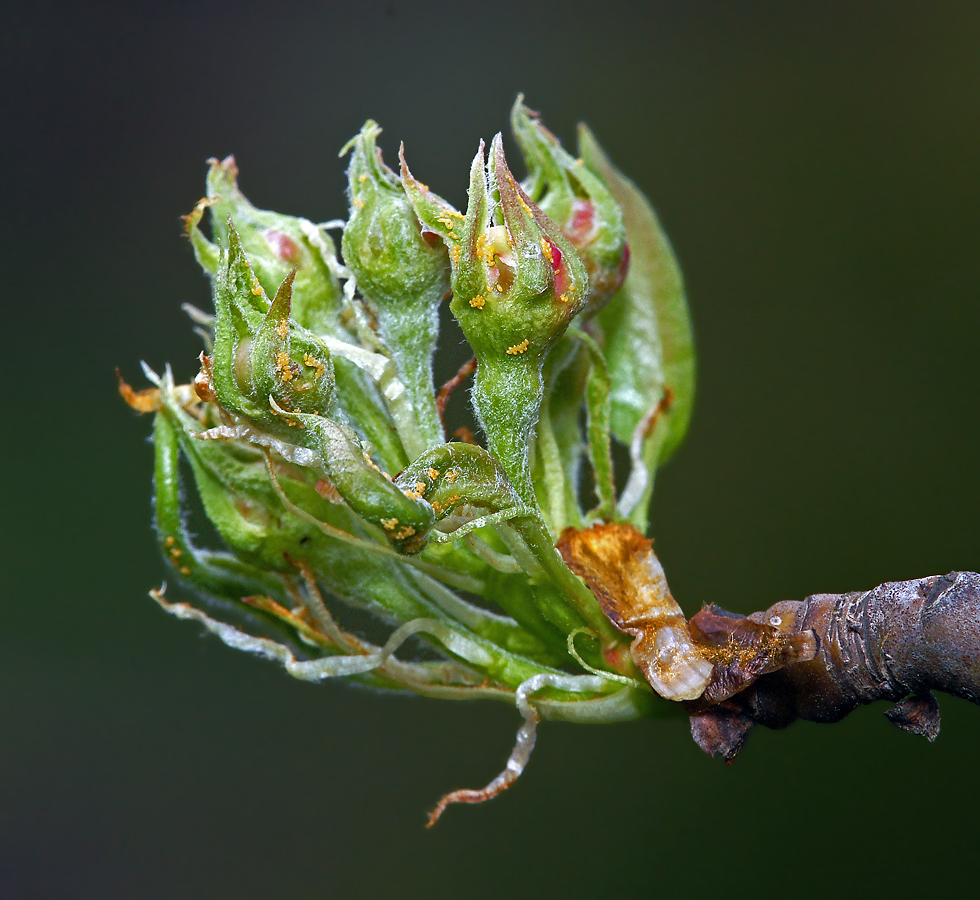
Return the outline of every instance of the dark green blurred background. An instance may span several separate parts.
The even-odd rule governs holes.
[[[698,402],[687,443],[658,479],[653,531],[674,592],[689,614],[709,600],[746,613],[779,600],[962,569],[978,570],[980,238],[980,5],[973,3],[601,3],[384,4],[162,3],[155,12],[96,4],[11,4],[0,33],[3,287],[3,622],[0,634],[0,897],[377,897],[871,895],[946,894],[970,884],[978,836],[980,708],[942,696],[943,732],[934,746],[892,728],[875,706],[834,727],[799,724],[784,732],[756,732],[733,768],[700,753],[680,720],[597,727],[545,724],[529,769],[514,790],[482,808],[452,808],[433,832],[423,831],[424,814],[445,789],[485,784],[504,764],[519,718],[509,708],[385,697],[331,683],[313,688],[161,614],[145,592],[167,576],[150,533],[150,425],[117,400],[112,367],[139,383],[139,359],[188,377],[199,348],[179,303],[210,303],[177,218],[202,195],[206,156],[236,153],[244,191],[259,204],[320,220],[345,215],[342,146],[368,116],[379,119],[389,159],[403,138],[414,173],[460,205],[476,141],[503,128],[518,89],[567,142],[581,118],[655,202],[685,269],[700,355]]]

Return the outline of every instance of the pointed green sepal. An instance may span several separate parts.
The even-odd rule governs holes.
[[[405,158],[404,145],[401,145],[399,152],[400,168],[400,178],[407,196],[422,227],[422,234],[427,240],[433,237],[441,238],[447,248],[453,273],[455,272],[460,259],[459,243],[462,237],[461,227],[465,217],[443,198],[431,191],[427,185],[417,180],[410,171]]]

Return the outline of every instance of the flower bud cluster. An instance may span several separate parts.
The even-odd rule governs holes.
[[[490,796],[511,782],[527,760],[539,716],[603,722],[644,714],[654,694],[631,655],[629,637],[555,549],[559,534],[626,519],[643,528],[646,514],[631,497],[646,497],[663,448],[677,443],[687,420],[670,412],[689,406],[691,379],[668,383],[691,346],[683,295],[673,282],[663,291],[656,277],[677,267],[646,199],[614,170],[587,134],[583,161],[571,157],[518,97],[510,119],[529,172],[523,184],[512,174],[499,134],[472,159],[466,212],[459,211],[411,174],[402,147],[397,174],[381,158],[378,124],[368,120],[349,145],[347,222],[325,224],[257,208],[240,192],[235,158],[210,161],[205,196],[185,219],[188,238],[212,285],[214,317],[193,311],[207,347],[193,385],[175,385],[168,369],[153,391],[124,390],[135,407],[156,411],[156,522],[162,550],[184,584],[218,603],[208,608],[156,598],[168,612],[199,622],[229,645],[280,661],[294,676],[312,681],[339,674],[376,687],[447,697],[488,697],[515,702],[526,721],[507,772],[483,792],[455,792],[445,802]],[[441,303],[448,304],[476,359],[471,406],[483,443],[446,441],[442,417],[447,393],[475,367],[473,360],[437,394],[433,377]],[[196,546],[185,527],[179,458],[187,459],[203,509],[226,546],[212,550]],[[395,628],[382,646],[346,630],[336,610],[356,606]],[[624,495],[617,501],[611,442],[629,444],[632,468]],[[419,661],[394,656],[412,635],[429,642],[431,653]],[[339,259],[329,228],[342,226]],[[591,487],[579,472],[585,457],[592,468]]]

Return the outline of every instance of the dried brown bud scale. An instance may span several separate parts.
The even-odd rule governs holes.
[[[652,548],[652,542],[627,523],[597,524],[586,530],[566,528],[556,546],[569,568],[586,581],[606,615],[618,629],[635,637],[629,651],[633,660],[651,685],[663,698],[674,700],[691,700],[701,696],[713,671],[712,665],[692,640],[683,612],[669,591],[662,567]]]

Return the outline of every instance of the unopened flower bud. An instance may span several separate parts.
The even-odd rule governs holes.
[[[199,262],[212,276],[216,274],[221,248],[229,244],[229,218],[238,234],[241,245],[250,262],[254,275],[267,293],[272,297],[289,272],[295,269],[291,315],[295,322],[320,334],[333,334],[336,330],[335,321],[340,304],[341,289],[336,273],[339,268],[331,239],[322,229],[305,219],[256,208],[242,193],[237,184],[238,170],[234,157],[230,156],[222,160],[211,159],[206,184],[206,197],[184,218],[188,234]],[[198,228],[205,208],[210,210],[211,231],[217,246],[206,239]]]
[[[325,414],[332,406],[334,390],[333,367],[329,352],[313,335],[290,319],[293,272],[289,273],[280,286],[271,305],[245,253],[235,227],[228,223],[228,246],[215,277],[214,298],[216,312],[214,354],[210,368],[213,390],[219,404],[228,412],[296,443],[304,443],[299,433],[302,429],[290,412]]]
[[[450,306],[479,362],[473,396],[474,406],[492,453],[501,461],[525,502],[534,503],[526,449],[542,398],[541,368],[548,352],[589,297],[590,287],[587,272],[574,247],[553,221],[532,202],[510,172],[499,135],[491,143],[491,164],[486,169],[483,142],[471,166],[468,209],[465,218],[412,177],[403,161],[402,177],[419,219],[448,243],[452,265],[453,299]]]
[[[348,175],[351,214],[343,234],[342,249],[345,263],[354,275],[358,290],[374,316],[380,336],[391,353],[414,408],[422,435],[429,447],[443,442],[442,428],[434,401],[432,361],[439,329],[438,306],[449,292],[449,259],[443,242],[427,240],[399,177],[385,165],[375,141],[382,130],[370,119],[350,144],[352,155]]]
[[[563,149],[557,137],[541,124],[537,114],[524,105],[523,96],[519,95],[511,111],[512,130],[525,158],[529,174],[523,185],[528,195],[561,229],[578,251],[588,271],[592,289],[587,311],[593,312],[603,306],[620,287],[626,275],[629,257],[622,210],[601,178]]]

